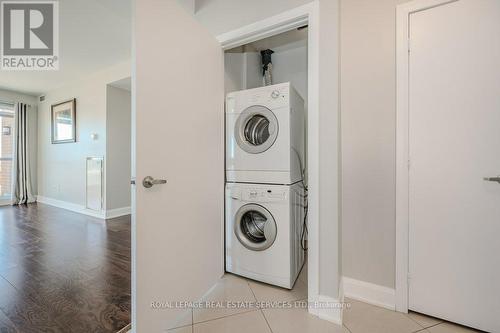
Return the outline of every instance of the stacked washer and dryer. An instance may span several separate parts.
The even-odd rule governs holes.
[[[282,83],[228,94],[226,100],[226,230],[226,271],[256,280],[290,289],[292,288],[304,263],[304,251],[301,246],[305,223],[306,192],[304,183],[305,163],[305,124],[304,101],[289,83]]]

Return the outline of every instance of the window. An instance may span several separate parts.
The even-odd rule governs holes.
[[[1,131],[0,136],[0,201],[10,201],[12,197],[12,172],[13,168],[14,134],[14,106],[6,103],[0,103],[0,127]]]

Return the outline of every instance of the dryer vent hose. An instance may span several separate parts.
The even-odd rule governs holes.
[[[272,85],[272,54],[275,52],[269,49],[267,49],[262,51],[261,52],[263,71],[263,80],[264,86]]]

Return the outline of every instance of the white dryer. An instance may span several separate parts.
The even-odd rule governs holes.
[[[304,190],[300,182],[291,186],[273,185],[264,185],[229,183],[226,186],[226,271],[252,279],[290,289],[292,288],[304,263],[304,252],[300,244],[304,219]]]
[[[305,125],[304,102],[289,82],[231,93],[226,97],[226,181],[231,182],[241,182],[275,184],[292,184],[301,180],[305,169]]]

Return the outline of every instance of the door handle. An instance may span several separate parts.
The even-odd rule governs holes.
[[[495,182],[500,183],[500,176],[496,176],[498,177],[484,177],[483,179],[484,181]]]
[[[155,185],[166,184],[167,182],[166,180],[160,179],[154,179],[153,177],[149,176],[148,176],[144,178],[142,183],[145,188],[150,188],[154,186]]]

